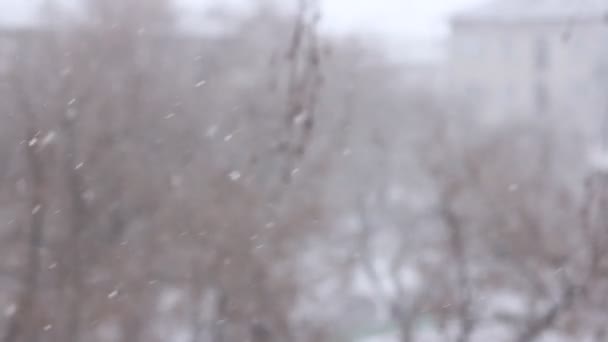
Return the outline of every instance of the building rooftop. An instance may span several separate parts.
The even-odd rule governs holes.
[[[452,22],[463,22],[482,23],[486,22],[501,23],[544,22],[600,21],[605,20],[608,16],[608,0],[492,0],[482,5],[459,13],[454,16]]]

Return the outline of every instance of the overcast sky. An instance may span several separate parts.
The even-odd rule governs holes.
[[[378,33],[409,38],[441,37],[447,33],[446,21],[450,14],[456,11],[479,5],[487,0],[322,0],[324,5],[324,11],[326,15],[326,24],[337,30],[372,30]]]
[[[369,31],[385,35],[389,38],[400,37],[407,39],[414,38],[433,38],[440,37],[447,32],[445,21],[449,15],[455,11],[481,3],[486,0],[321,0],[323,5],[324,19],[324,25],[332,30],[340,32]],[[0,0],[0,20],[5,23],[10,22],[21,22],[31,14],[32,10],[40,0]],[[205,2],[226,3],[233,1],[240,1],[246,3],[253,0],[179,0],[195,4],[199,4]]]

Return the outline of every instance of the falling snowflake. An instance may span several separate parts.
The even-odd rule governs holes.
[[[206,80],[202,80],[197,83],[195,85],[196,88],[199,88],[206,84]]]
[[[32,214],[34,215],[40,211],[41,207],[42,206],[38,204],[38,205],[35,206],[32,210]]]
[[[109,299],[112,299],[118,296],[119,293],[118,290],[115,290],[113,291],[107,295],[108,300]]]
[[[182,186],[183,184],[183,180],[181,176],[173,174],[173,175],[170,176],[170,183],[173,188],[178,188]]]
[[[84,166],[84,162],[81,162],[77,164],[74,168],[75,170],[79,170],[80,169]]]
[[[48,331],[52,329],[52,325],[50,324],[46,325],[43,329],[44,331]]]
[[[304,112],[300,113],[293,118],[293,121],[295,125],[300,125],[304,123],[307,120],[308,116],[307,112]]]
[[[68,102],[68,106],[72,106],[74,103],[75,105],[76,99],[74,98],[72,99]]]
[[[213,138],[216,134],[218,130],[218,126],[217,125],[213,125],[209,127],[206,132],[206,136],[209,138]]]
[[[49,131],[42,140],[41,143],[42,146],[46,146],[53,142],[54,141],[56,137],[56,133],[53,131]]]
[[[85,201],[92,202],[94,199],[95,201],[95,193],[93,190],[89,189],[85,191],[81,194],[82,199],[87,200]]]
[[[240,172],[236,171],[233,171],[229,173],[229,177],[232,181],[236,181],[240,179],[241,177],[241,176]]]
[[[32,147],[36,145],[38,141],[38,138],[36,137],[34,137],[28,141],[28,146]]]
[[[168,114],[163,118],[166,119],[170,119],[174,117],[175,116],[177,115],[174,113],[170,113]]]
[[[66,67],[62,69],[60,73],[63,77],[67,76],[71,74],[72,70],[70,67]]]
[[[16,304],[11,304],[7,306],[4,311],[4,315],[7,317],[9,317],[13,316],[17,312],[17,308]]]

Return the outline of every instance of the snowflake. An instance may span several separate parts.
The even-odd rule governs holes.
[[[236,171],[233,171],[229,173],[229,177],[232,181],[236,181],[240,179],[241,177],[241,176],[240,172]]]

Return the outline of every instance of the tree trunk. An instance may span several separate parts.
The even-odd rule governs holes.
[[[34,314],[39,286],[41,263],[40,249],[43,242],[43,231],[45,208],[43,204],[44,174],[42,162],[38,153],[38,147],[36,143],[36,130],[31,128],[26,140],[27,146],[25,146],[27,166],[30,172],[31,193],[27,215],[31,215],[29,222],[29,234],[26,266],[22,283],[22,291],[17,302],[17,310],[9,322],[3,341],[8,342],[21,341],[34,342],[38,341],[38,328],[34,324]]]

